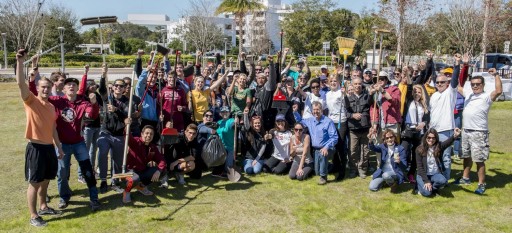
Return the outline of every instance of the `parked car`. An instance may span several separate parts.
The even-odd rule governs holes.
[[[93,54],[89,52],[85,52],[85,53],[82,54],[86,56],[90,56]]]

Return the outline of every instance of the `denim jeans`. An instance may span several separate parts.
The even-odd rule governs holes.
[[[444,150],[442,158],[442,165],[444,169],[443,174],[448,181],[450,179],[451,169],[451,153],[452,147],[448,147],[448,148]],[[452,136],[453,136],[453,130],[448,130],[446,131],[438,132],[439,136],[439,141],[441,142],[445,141]]]
[[[235,161],[234,160],[234,152],[231,150],[226,150],[227,153],[225,165],[225,169],[228,173],[229,170],[227,169],[233,167]]]
[[[398,181],[398,178],[394,171],[389,171],[391,172],[386,172],[382,173],[382,175],[372,180],[369,185],[369,189],[372,191],[378,191],[381,187],[384,181],[385,182],[390,186],[394,184],[394,183]]]
[[[100,169],[99,175],[101,180],[104,181],[106,180],[108,168],[108,154],[110,150],[110,155],[113,162],[111,165],[111,173],[113,174],[122,173],[122,167],[124,148],[124,140],[125,142],[124,136],[113,136],[110,134],[105,132],[101,132],[97,142],[99,150],[98,161],[98,165]]]
[[[461,137],[458,137],[458,138],[454,140],[453,149],[454,154],[460,155],[462,154],[461,147]],[[459,110],[457,114],[454,115],[455,127],[462,129],[462,118],[463,110]]]
[[[425,184],[421,177],[422,176],[417,175],[416,181],[417,179],[418,190],[420,194],[426,197],[432,195],[432,191],[441,189],[442,188],[447,184],[447,179],[440,173],[438,173],[434,175],[427,175],[427,176],[430,181],[432,185],[432,189],[433,190],[429,191],[424,188],[424,184]]]
[[[96,155],[98,147],[97,146],[97,140],[99,136],[100,130],[100,128],[92,127],[87,127],[87,125],[84,129],[84,137],[86,145],[87,150],[88,148],[89,154],[89,158],[91,162],[91,164],[93,168],[94,169],[96,165]],[[81,170],[82,169],[78,168],[78,177],[82,176]]]
[[[70,165],[71,155],[73,154],[78,162],[82,170],[86,174],[85,178],[87,182],[89,193],[90,200],[98,200],[98,191],[96,187],[96,182],[92,173],[92,167],[90,163],[85,142],[84,141],[74,144],[62,144],[62,148],[64,153],[64,157],[58,161],[58,188],[60,199],[68,202],[72,194],[69,185]]]
[[[263,160],[258,160],[256,164],[253,166],[252,164],[254,160],[250,159],[245,159],[243,163],[244,171],[245,173],[250,174],[257,174],[261,172],[263,167]]]
[[[318,149],[313,149],[314,155],[314,162],[315,174],[325,178],[327,176],[328,170],[328,161],[330,157],[332,157],[334,150],[330,149],[328,149],[328,154],[329,155],[325,156],[322,155],[320,150]]]

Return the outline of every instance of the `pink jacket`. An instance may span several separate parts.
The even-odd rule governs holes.
[[[400,112],[400,108],[401,94],[399,89],[395,86],[386,86],[385,91],[391,95],[392,99],[388,101],[383,95],[381,101],[381,106],[383,114],[384,122],[386,124],[400,124],[402,120]],[[378,104],[375,111],[373,104],[370,108],[370,112],[371,122],[374,124],[380,124],[380,113],[379,115],[380,110]]]

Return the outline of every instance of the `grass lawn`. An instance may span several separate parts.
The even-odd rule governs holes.
[[[391,194],[387,188],[378,192],[369,192],[368,187],[370,177],[363,179],[357,178],[320,186],[316,184],[318,177],[303,182],[291,181],[285,176],[266,175],[247,176],[239,183],[221,181],[208,175],[197,181],[192,180],[184,187],[179,186],[173,178],[170,182],[171,186],[167,191],[150,185],[156,196],[144,197],[140,193],[132,192],[133,205],[124,206],[121,201],[121,195],[111,192],[100,196],[103,210],[92,213],[88,207],[87,189],[85,185],[77,182],[77,162],[73,158],[70,183],[74,193],[69,206],[61,216],[44,218],[50,223],[47,228],[37,229],[28,224],[29,215],[26,200],[27,184],[24,180],[24,154],[26,143],[24,138],[25,116],[17,87],[14,83],[0,83],[0,136],[0,176],[2,180],[0,191],[0,231],[17,232],[145,232],[432,232],[512,232],[512,162],[511,133],[512,102],[494,104],[490,114],[491,142],[491,158],[487,164],[487,191],[483,197],[473,193],[477,183],[462,187],[451,185],[441,191],[442,195],[434,198],[427,198],[411,194],[411,187],[408,183],[401,186],[398,194]],[[52,200],[49,205],[56,208],[58,203],[57,181],[51,181],[49,190]],[[455,161],[452,168],[452,178],[461,176],[461,161]],[[471,178],[475,182],[474,166]]]

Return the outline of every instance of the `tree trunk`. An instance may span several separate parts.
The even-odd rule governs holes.
[[[405,19],[405,4],[406,4],[405,0],[400,0],[398,1],[399,7],[398,5],[399,15],[398,30],[397,47],[396,66],[398,67],[401,65],[402,61],[402,45],[404,36],[403,27]]]
[[[485,2],[485,7],[483,31],[481,48],[482,52],[482,56],[480,68],[482,69],[486,69],[487,67],[486,55],[487,39],[488,24],[489,20],[490,8],[491,0],[484,0]]]

